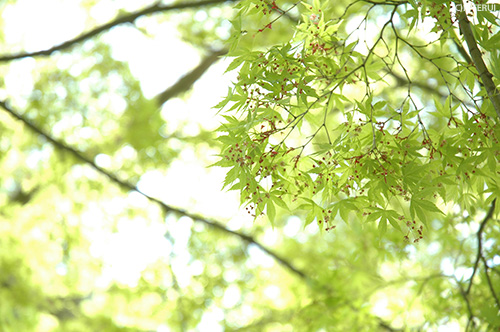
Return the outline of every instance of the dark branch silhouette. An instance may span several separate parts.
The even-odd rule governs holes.
[[[499,298],[496,293],[497,293],[493,284],[492,280],[491,280],[489,272],[490,268],[484,256],[481,256],[481,260],[483,263],[485,272],[485,276],[490,292],[492,295],[498,308],[500,308],[500,302]]]
[[[227,3],[232,3],[240,0],[204,0],[206,1],[194,2],[188,2],[170,5],[155,4],[133,13],[119,17],[107,23],[82,34],[79,36],[47,49],[33,52],[22,52],[0,56],[0,62],[5,62],[28,57],[49,56],[56,51],[64,50],[93,37],[114,27],[126,23],[132,23],[140,17],[156,13],[183,9],[196,8],[209,5],[213,5]]]
[[[487,223],[493,216],[494,211],[495,209],[496,197],[491,204],[486,216],[481,223],[478,231],[476,235],[478,240],[477,256],[474,265],[472,274],[469,280],[469,284],[465,290],[461,283],[456,277],[454,277],[460,292],[460,293],[466,304],[468,312],[468,319],[467,326],[466,330],[468,330],[470,325],[475,326],[474,321],[475,316],[473,312],[469,297],[472,288],[473,282],[474,277],[478,269],[479,261],[483,258],[482,253],[482,234]],[[494,296],[496,300],[496,297],[493,290]]]
[[[173,207],[143,192],[136,186],[125,180],[120,179],[115,175],[99,166],[93,161],[78,151],[61,140],[54,138],[43,130],[39,128],[10,107],[5,101],[0,101],[0,105],[5,111],[28,127],[33,132],[42,136],[54,146],[58,149],[68,153],[78,160],[88,165],[98,172],[106,177],[112,182],[118,185],[128,191],[134,191],[141,194],[149,200],[157,204],[166,212],[170,212],[189,217],[195,221],[202,223],[208,226],[228,234],[236,236],[247,243],[254,245],[270,256],[294,274],[307,281],[312,279],[302,271],[293,266],[289,261],[265,246],[249,235],[236,231],[231,230],[227,228],[221,223],[179,208]]]
[[[396,81],[399,86],[414,86],[422,90],[427,93],[433,94],[445,100],[449,95],[442,92],[437,88],[420,81],[410,81],[405,77],[390,70],[385,70],[387,74],[393,77]],[[469,107],[473,108],[476,106],[469,102],[465,102],[461,100],[455,95],[451,94],[453,100],[461,103]]]
[[[466,331],[468,331],[471,324],[474,326],[475,325],[474,320],[474,315],[471,304],[465,289],[464,289],[460,280],[458,280],[456,276],[453,276],[453,277],[461,295],[465,302],[468,314],[468,319],[466,327]]]
[[[207,71],[209,67],[215,63],[221,56],[227,53],[227,50],[223,49],[221,50],[212,52],[204,58],[202,60],[197,66],[179,79],[175,84],[168,88],[157,96],[156,99],[159,107],[167,101],[172,98],[177,96],[186,91],[190,89],[193,84]]]
[[[472,274],[469,281],[469,284],[466,291],[465,290],[466,295],[469,295],[471,289],[473,284],[473,280],[475,275],[477,271],[479,262],[482,256],[482,234],[487,223],[493,216],[494,210],[495,210],[496,198],[495,198],[492,203],[483,221],[481,222],[480,227],[477,233],[477,238],[478,244],[476,261],[475,261]]]

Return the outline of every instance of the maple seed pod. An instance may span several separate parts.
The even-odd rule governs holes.
[[[315,14],[311,14],[309,18],[313,24],[317,25],[319,22],[319,15]]]

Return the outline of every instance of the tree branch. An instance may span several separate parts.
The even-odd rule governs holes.
[[[183,76],[173,85],[158,95],[155,99],[157,100],[158,106],[160,106],[170,99],[177,96],[182,93],[190,89],[193,84],[207,71],[209,67],[217,61],[223,55],[227,53],[226,48],[221,50],[215,51],[210,54],[203,59],[196,67]]]
[[[404,329],[398,329],[394,328],[391,326],[381,318],[376,316],[375,317],[377,318],[379,327],[384,330],[387,331],[393,332],[397,332],[404,331]]]
[[[56,51],[58,51],[69,48],[78,43],[80,43],[95,36],[116,26],[126,23],[132,23],[140,17],[156,13],[182,9],[195,8],[210,5],[235,2],[240,0],[204,0],[206,1],[194,2],[188,2],[171,5],[165,5],[155,4],[145,8],[137,12],[122,16],[89,31],[84,33],[79,36],[47,49],[33,52],[22,52],[0,56],[0,62],[5,62],[28,57],[45,56],[49,56]]]
[[[455,32],[455,30],[451,29],[447,31],[449,31],[453,38],[452,39],[453,43],[457,49],[459,53],[462,57],[464,61],[465,61],[469,64],[473,64],[473,62],[469,55],[463,46],[456,41],[459,40],[459,39]],[[444,37],[445,33],[445,31],[444,30],[441,36],[442,37]]]
[[[481,259],[483,263],[485,271],[485,275],[488,286],[498,308],[500,308],[500,301],[497,295],[489,274],[489,267],[486,260],[482,255],[481,258]]]
[[[20,121],[33,132],[42,136],[54,146],[58,149],[68,153],[78,160],[88,165],[98,172],[106,177],[112,182],[126,190],[130,191],[134,191],[142,195],[152,202],[156,203],[166,212],[171,212],[191,218],[196,222],[202,223],[208,226],[228,234],[236,236],[249,244],[253,244],[267,254],[273,258],[284,267],[297,276],[307,281],[311,281],[311,278],[302,271],[295,267],[287,260],[280,255],[276,253],[259,242],[252,236],[236,231],[231,230],[227,228],[221,222],[206,218],[200,215],[191,213],[185,210],[173,207],[143,192],[136,186],[125,180],[121,180],[116,176],[98,165],[80,152],[69,146],[64,142],[53,137],[33,124],[11,108],[5,101],[0,101],[0,106],[13,117]]]
[[[490,209],[489,209],[487,214],[482,222],[481,221],[480,227],[477,233],[478,246],[477,251],[477,255],[476,260],[474,264],[473,271],[469,281],[469,284],[466,291],[465,292],[466,295],[469,295],[473,283],[473,279],[477,271],[479,262],[482,256],[482,233],[488,221],[492,218],[494,210],[495,210],[496,198],[495,198],[491,204]]]
[[[474,317],[475,317],[467,294],[459,280],[454,275],[453,277],[454,279],[460,292],[460,294],[464,300],[466,304],[466,306],[468,313],[468,319],[466,329],[467,332],[471,323],[474,327]]]
[[[401,86],[414,86],[430,94],[433,94],[445,100],[449,95],[441,92],[438,88],[432,86],[419,81],[410,81],[406,78],[390,70],[385,69],[385,72],[396,80],[396,83]],[[466,106],[474,108],[476,106],[472,103],[460,100],[456,95],[452,93],[451,96],[453,100]],[[478,83],[482,85],[481,82]]]
[[[469,49],[469,53],[476,68],[483,84],[497,114],[499,121],[500,119],[500,95],[498,90],[492,80],[492,74],[488,70],[483,60],[482,55],[478,47],[465,11],[461,11],[459,18],[459,26],[462,33]]]
[[[471,304],[469,299],[469,295],[472,287],[474,277],[477,271],[479,262],[482,257],[482,233],[488,221],[492,218],[495,209],[496,197],[491,204],[486,216],[481,223],[479,229],[477,233],[478,245],[478,251],[476,260],[474,264],[473,272],[470,278],[469,283],[467,289],[464,288],[459,280],[454,275],[453,277],[459,289],[460,293],[466,304],[468,313],[468,320],[466,328],[466,331],[468,331],[471,324],[474,328],[474,315]]]
[[[445,99],[449,96],[448,95],[441,92],[435,87],[433,87],[424,83],[417,81],[409,81],[404,77],[396,73],[391,70],[385,70],[387,73],[395,79],[398,85],[404,86],[408,85],[417,87],[428,93],[434,94],[444,99]]]

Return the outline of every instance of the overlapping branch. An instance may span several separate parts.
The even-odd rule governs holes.
[[[482,255],[482,234],[486,225],[488,221],[492,218],[495,207],[496,199],[494,199],[487,213],[487,214],[483,220],[480,225],[480,227],[477,233],[477,239],[478,243],[477,254],[473,269],[466,292],[467,296],[469,294],[473,284],[473,280],[478,268],[479,262],[483,256]]]
[[[285,258],[265,246],[250,235],[241,232],[235,231],[229,229],[219,221],[213,220],[197,214],[191,213],[185,210],[171,206],[158,199],[143,192],[135,185],[126,180],[119,179],[118,177],[107,170],[97,165],[94,161],[87,157],[81,152],[70,146],[61,140],[53,137],[50,134],[39,128],[16,111],[4,101],[0,101],[0,106],[13,117],[21,122],[33,132],[44,137],[50,143],[56,148],[71,155],[76,159],[86,164],[107,178],[112,182],[124,189],[128,191],[134,191],[142,195],[152,202],[156,203],[166,212],[173,213],[191,218],[196,222],[202,223],[210,227],[239,238],[245,242],[254,245],[267,254],[295,275],[309,282],[311,278],[295,266]]]
[[[115,175],[101,167],[81,152],[70,146],[61,140],[53,137],[50,134],[39,128],[17,112],[4,101],[0,101],[0,106],[8,113],[27,127],[34,133],[42,136],[56,148],[71,155],[78,160],[86,164],[98,172],[106,177],[112,182],[126,190],[130,191],[134,191],[142,195],[152,202],[156,203],[166,212],[172,212],[184,216],[190,217],[193,221],[201,223],[225,233],[236,236],[248,244],[254,245],[267,254],[292,273],[300,278],[310,286],[315,285],[328,292],[332,291],[328,285],[318,283],[304,272],[296,267],[285,258],[267,247],[250,235],[240,232],[231,230],[224,226],[221,222],[203,217],[203,216],[191,213],[185,210],[173,207],[143,192],[136,186],[125,180],[120,179]],[[402,331],[393,328],[386,322],[379,317],[373,316],[378,322],[380,328],[389,331]],[[70,317],[75,314],[69,312],[60,313],[58,317],[64,314]]]
[[[21,52],[13,54],[9,54],[0,56],[0,62],[6,62],[18,59],[22,59],[27,57],[48,56],[55,52],[70,48],[71,47],[86,40],[96,36],[101,33],[107,31],[116,26],[126,23],[132,23],[142,16],[150,15],[156,13],[193,8],[197,8],[210,5],[214,5],[226,3],[233,3],[240,0],[205,0],[197,2],[188,1],[181,3],[170,5],[162,5],[157,3],[139,11],[122,16],[82,34],[81,35],[45,50],[43,50],[32,52]]]
[[[477,43],[472,31],[469,20],[467,18],[466,11],[461,11],[459,18],[459,26],[468,47],[470,55],[488,95],[497,114],[499,121],[500,119],[500,94],[494,83],[492,79],[492,74],[488,70],[485,64],[480,51],[478,48]]]
[[[478,269],[480,260],[484,260],[482,252],[483,245],[482,240],[482,234],[488,222],[493,216],[494,210],[495,210],[496,198],[495,198],[492,203],[485,217],[481,223],[478,232],[476,233],[478,244],[476,260],[475,260],[472,274],[469,280],[469,283],[466,290],[456,278],[455,279],[457,284],[459,288],[461,295],[466,303],[469,315],[468,319],[467,328],[468,329],[470,325],[474,326],[474,315],[470,301],[469,296],[473,285],[473,281]],[[492,286],[490,284],[490,291],[492,291],[493,296],[498,304],[498,299]],[[487,274],[487,266],[486,270],[487,280],[489,284],[489,277]]]
[[[222,223],[169,205],[143,192],[135,185],[125,180],[120,179],[115,175],[99,166],[92,160],[79,151],[60,140],[53,137],[26,119],[12,108],[4,101],[0,101],[0,106],[12,116],[23,123],[33,132],[42,136],[55,147],[71,155],[78,160],[88,165],[114,183],[126,190],[138,192],[149,200],[157,204],[166,212],[171,212],[187,217],[223,232],[238,237],[246,243],[254,245],[266,253],[291,272],[301,278],[309,281],[311,279],[305,273],[294,266],[285,258],[263,245],[250,235],[228,229]],[[192,8],[198,8],[204,6],[235,2],[240,0],[206,0],[197,2],[188,2],[171,5],[154,4],[137,12],[122,16],[71,39],[48,49],[32,52],[22,52],[0,56],[0,62],[7,62],[28,57],[49,56],[55,52],[67,49],[86,40],[94,37],[116,26],[127,23],[132,23],[140,17],[156,13]],[[216,61],[218,56],[225,54],[225,49],[213,53],[197,67],[182,78],[158,97],[161,103],[178,94],[178,86],[184,87],[181,92],[187,90],[196,80],[204,72]],[[193,81],[194,74],[198,75]]]

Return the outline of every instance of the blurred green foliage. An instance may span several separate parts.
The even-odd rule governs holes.
[[[129,64],[115,56],[110,30],[46,56],[36,56],[0,62],[0,97],[25,120],[17,120],[4,107],[0,116],[0,331],[380,331],[495,330],[499,328],[500,264],[498,209],[493,200],[498,196],[499,123],[472,66],[462,60],[442,18],[430,29],[446,28],[438,35],[415,33],[428,9],[439,5],[431,2],[307,1],[305,5],[290,1],[243,0],[214,3],[193,8],[167,9],[142,17],[135,22],[144,40],[154,40],[161,31],[176,25],[178,36],[202,55],[224,47],[230,48],[230,68],[240,73],[221,105],[238,105],[243,112],[219,113],[203,100],[188,110],[195,115],[188,117],[179,98],[159,109],[154,98],[145,98],[142,83]],[[230,194],[219,195],[223,180],[214,164],[218,153],[224,156],[232,145],[257,138],[261,158],[276,141],[261,135],[278,124],[268,116],[295,117],[304,109],[311,110],[293,129],[288,147],[304,144],[301,175],[293,171],[295,153],[275,155],[264,163],[270,168],[282,161],[272,180],[296,191],[297,198],[272,190],[266,202],[255,202],[262,213],[272,211],[272,221],[243,216],[254,211],[247,204],[228,218],[239,200]],[[357,170],[368,178],[357,181],[360,187],[369,183],[367,198],[359,204],[333,186],[317,185],[321,198],[311,191],[324,168],[318,161],[333,149],[344,161],[336,175],[346,184]],[[80,1],[76,7],[91,31],[97,24],[96,11],[107,9],[110,17],[156,5],[149,0],[128,6],[116,1]],[[246,105],[250,84],[260,84],[267,97],[290,95],[252,115]],[[387,181],[376,170],[391,152],[404,151],[416,161],[402,168],[395,166]],[[226,177],[227,188],[240,189],[256,177],[252,170],[227,162],[222,165],[238,168]],[[1,16],[2,56],[26,47]],[[487,15],[477,24],[489,51],[498,30],[498,20]],[[349,163],[372,144],[372,137],[389,142],[357,169]],[[283,89],[275,81],[282,79],[275,66],[296,67],[295,85]],[[353,49],[361,31],[375,32],[366,40],[377,56],[365,57],[368,49]],[[333,74],[340,69],[359,82],[344,84],[341,92]],[[430,147],[422,138],[441,144],[439,160],[429,161]],[[323,204],[333,204],[327,232],[318,221],[325,216]],[[206,113],[222,122],[223,139],[207,121]],[[423,218],[423,237],[417,244],[403,240],[408,231],[416,238]],[[4,14],[24,2],[4,0],[0,6]],[[396,119],[401,119],[401,136],[411,137],[400,142],[395,139]],[[499,67],[496,54],[488,54],[492,69]],[[401,185],[402,195],[394,199],[392,185]],[[305,62],[295,65],[293,51],[301,54]],[[332,101],[314,100],[332,90]],[[418,220],[417,228],[398,219],[400,212],[406,221]],[[374,84],[373,91],[362,85],[368,80]],[[338,55],[323,51],[338,46]],[[318,25],[324,34],[313,37]],[[208,191],[204,186],[215,182],[217,186]],[[388,32],[378,37],[384,23]],[[216,205],[218,212],[202,210]],[[474,158],[462,154],[470,148]],[[387,128],[374,127],[386,120]],[[305,94],[297,99],[299,85]],[[436,175],[443,166],[448,173]],[[26,23],[26,31],[37,28]]]

